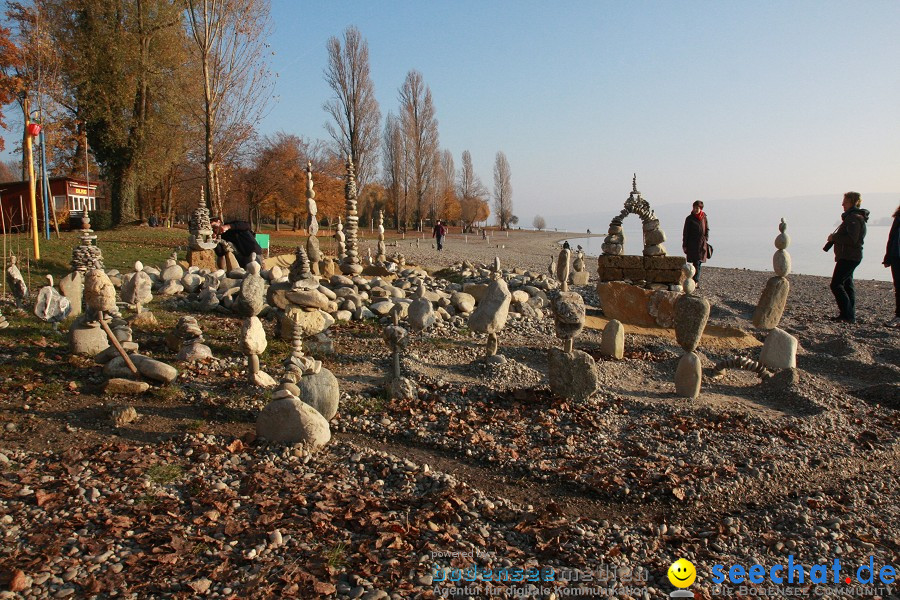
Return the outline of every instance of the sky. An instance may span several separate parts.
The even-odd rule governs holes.
[[[442,148],[451,150],[459,167],[463,150],[470,150],[476,170],[488,189],[492,189],[495,152],[504,151],[512,170],[513,211],[527,227],[535,216],[569,215],[596,209],[613,214],[627,197],[635,172],[640,190],[652,204],[819,195],[841,196],[845,191],[900,194],[900,6],[896,0],[850,1],[565,1],[552,5],[544,1],[334,1],[314,3],[277,0],[273,1],[272,68],[277,73],[276,100],[260,129],[264,134],[282,130],[314,139],[327,139],[323,103],[332,95],[324,80],[327,40],[354,24],[369,44],[371,72],[382,114],[399,111],[398,91],[410,69],[419,70],[432,91]]]
[[[896,0],[790,0],[574,1],[488,0],[344,1],[272,0],[271,67],[276,77],[273,103],[259,129],[263,135],[283,131],[312,139],[328,139],[324,103],[333,95],[324,79],[327,40],[354,24],[369,44],[371,73],[382,114],[399,111],[398,91],[410,69],[420,70],[433,95],[442,149],[450,149],[459,167],[463,150],[470,150],[477,174],[492,191],[496,151],[505,152],[512,171],[513,211],[527,227],[539,213],[551,227],[568,221],[561,217],[593,212],[613,216],[628,196],[634,172],[642,195],[653,204],[688,204],[699,198],[711,209],[728,200],[819,195],[837,198],[827,210],[837,210],[844,191],[855,190],[867,194],[900,194],[900,3]]]

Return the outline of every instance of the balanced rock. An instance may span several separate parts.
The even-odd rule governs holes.
[[[266,334],[261,321],[257,316],[252,316],[244,321],[241,333],[241,349],[244,354],[255,355],[260,355],[266,350],[267,346]]]
[[[415,300],[409,305],[408,312],[408,321],[411,328],[416,331],[422,331],[432,326],[436,322],[437,318],[431,302],[426,297],[420,297]]]
[[[138,270],[124,282],[121,291],[121,297],[124,302],[131,305],[146,304],[152,300],[152,288],[153,282],[149,275],[142,270]]]
[[[753,315],[753,325],[764,330],[774,329],[779,323],[784,311],[790,287],[789,280],[784,277],[776,275],[768,280]]]
[[[567,340],[572,339],[582,330],[585,320],[586,310],[582,296],[575,292],[560,292],[559,296],[552,304],[556,328],[556,335],[561,339]]]
[[[332,436],[327,421],[316,409],[291,395],[271,401],[259,414],[256,425],[257,436],[276,443],[291,444],[305,444],[312,450],[326,445]]]
[[[710,303],[704,298],[691,295],[683,295],[675,301],[675,325],[676,339],[680,346],[687,352],[693,352],[698,346],[707,322],[710,311]]]
[[[479,333],[496,333],[502,330],[508,317],[511,295],[506,282],[502,279],[498,279],[491,282],[488,286],[483,297],[468,319],[468,326],[473,330]]]
[[[84,283],[84,276],[82,272],[78,271],[74,271],[60,278],[59,285],[59,291],[69,300],[71,307],[70,315],[74,317],[80,315],[82,311],[82,303]]]
[[[266,282],[260,275],[253,273],[249,273],[241,282],[239,294],[232,308],[235,313],[239,315],[248,317],[258,315],[265,305]]]

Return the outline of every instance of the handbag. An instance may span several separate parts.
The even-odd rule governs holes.
[[[712,258],[714,250],[713,246],[711,244],[707,243],[707,259],[708,259]]]

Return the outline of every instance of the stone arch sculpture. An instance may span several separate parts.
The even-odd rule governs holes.
[[[620,214],[613,218],[610,223],[608,233],[602,245],[603,256],[620,256],[624,255],[625,238],[622,223],[629,214],[635,214],[639,216],[642,222],[644,243],[643,256],[666,256],[666,250],[663,244],[666,239],[665,233],[660,227],[659,221],[649,203],[641,195],[636,186],[636,173],[633,178],[633,188]]]

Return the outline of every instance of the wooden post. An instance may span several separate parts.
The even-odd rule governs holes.
[[[136,375],[138,374],[138,370],[108,325],[104,319],[104,315],[102,311],[98,311],[98,319],[102,328],[104,329],[110,341],[122,357],[131,372]]]
[[[25,157],[29,179],[29,192],[31,216],[31,228],[34,256],[34,260],[40,260],[39,236],[36,201],[36,191],[33,158],[32,147],[32,137],[28,131],[28,127],[30,123],[29,104],[27,94],[23,101],[23,109],[25,117],[25,127],[26,131],[24,149]]]

